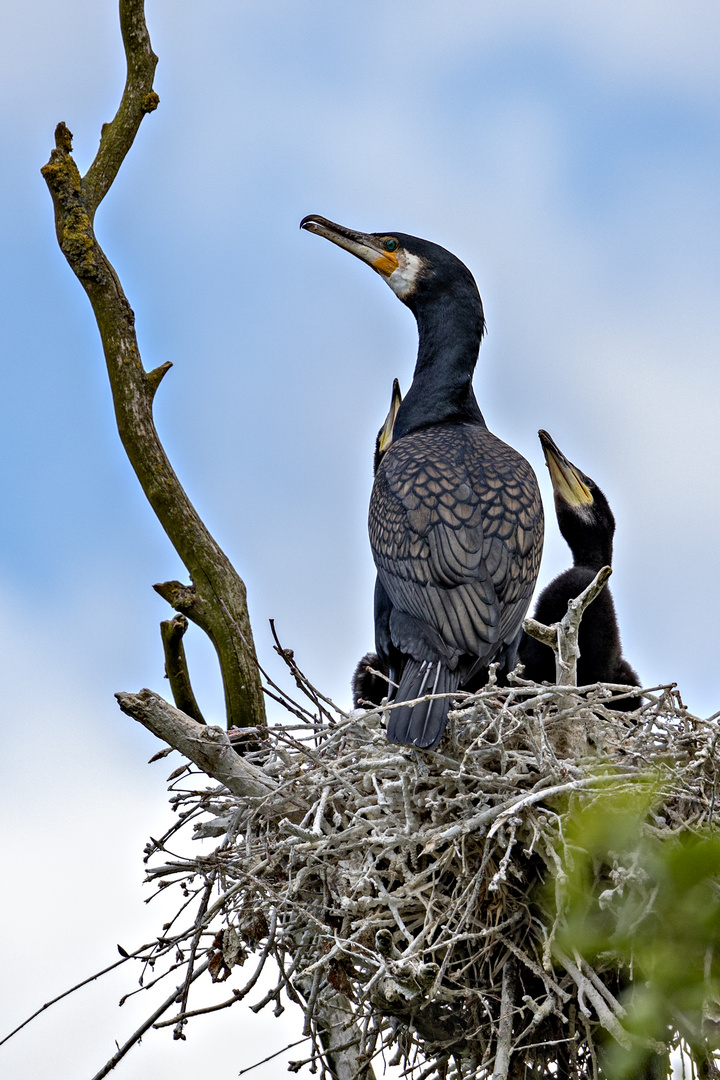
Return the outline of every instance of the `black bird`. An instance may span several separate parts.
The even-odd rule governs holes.
[[[402,395],[397,377],[393,381],[390,407],[385,420],[376,437],[373,465],[373,477],[377,474],[378,467],[385,454],[392,444],[396,417],[402,402]]]
[[[351,685],[354,708],[367,708],[381,705],[384,698],[391,696],[387,673],[377,653],[367,652],[358,663],[353,674]]]
[[[568,601],[578,596],[591,582],[603,566],[612,564],[615,521],[606,497],[596,484],[565,457],[545,430],[540,430],[539,436],[552,482],[558,525],[572,552],[574,565],[554,579],[539,595],[534,615],[535,619],[548,625],[558,621],[566,614]],[[610,591],[607,586],[585,611],[580,626],[578,642],[580,653],[577,668],[578,685],[586,685],[600,681],[632,686],[639,686],[638,676],[623,657],[616,615]],[[524,634],[519,649],[519,659],[525,666],[523,678],[555,683],[555,656],[550,647]],[[619,700],[613,707],[623,711],[630,711],[640,706],[642,700],[639,696]]]
[[[353,704],[355,708],[371,705],[378,706],[390,693],[388,679],[381,676],[388,676],[388,667],[380,658],[377,653],[368,652],[359,661],[352,677],[351,685],[353,696]],[[387,416],[376,438],[373,465],[373,476],[375,476],[380,462],[392,443],[394,426],[395,421],[402,397],[398,380],[394,378],[390,406]],[[376,608],[388,603],[385,599],[380,585],[376,582]],[[380,675],[372,673],[379,671]]]
[[[512,668],[540,561],[543,531],[543,513],[536,478],[527,460],[488,431],[472,390],[472,378],[485,325],[481,300],[472,274],[460,260],[439,245],[402,233],[360,233],[311,214],[300,225],[348,250],[377,271],[417,318],[419,347],[413,381],[397,413],[391,446],[378,465],[369,511],[370,540],[378,573],[376,596],[376,649],[398,687],[395,700],[402,703],[429,694],[450,694],[492,660]],[[450,705],[449,698],[392,709],[388,726],[389,741],[433,749],[442,738]]]

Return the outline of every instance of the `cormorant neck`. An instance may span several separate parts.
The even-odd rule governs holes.
[[[485,423],[474,394],[472,380],[484,327],[482,308],[476,290],[474,295],[468,290],[445,292],[425,303],[413,303],[413,297],[405,301],[416,316],[419,338],[418,355],[412,383],[399,409],[394,428],[394,439],[420,428],[441,423]]]
[[[583,567],[591,569],[596,572],[606,565],[612,565],[613,545],[613,537],[612,530],[605,529],[600,522],[584,523],[580,526],[579,521],[561,522],[558,514],[558,521],[561,526],[561,531],[571,549],[574,567]]]
[[[609,544],[608,548],[585,548],[581,551],[572,553],[573,566],[586,566],[595,571],[601,570],[603,566],[612,566],[612,544]]]

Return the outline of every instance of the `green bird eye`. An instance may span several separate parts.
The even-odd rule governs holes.
[[[385,249],[389,252],[393,252],[397,249],[398,245],[398,241],[392,238],[385,240],[384,245]]]

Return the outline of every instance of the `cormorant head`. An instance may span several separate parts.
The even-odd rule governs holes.
[[[611,565],[615,520],[606,497],[593,480],[580,471],[559,449],[546,431],[540,429],[539,436],[552,482],[556,512],[559,527],[573,554],[575,565],[596,566],[598,570],[604,565]]]
[[[454,255],[443,247],[426,240],[399,232],[365,233],[349,229],[314,213],[303,218],[299,227],[324,237],[353,254],[374,269],[387,283],[396,295],[416,314],[420,306],[445,295],[451,295],[469,302],[475,311],[481,337],[484,329],[484,318],[481,299],[474,279],[468,268]]]
[[[392,444],[395,421],[399,408],[402,402],[402,396],[397,378],[393,380],[393,385],[390,408],[386,418],[376,438],[373,470],[373,474],[377,473],[378,466],[385,454]]]

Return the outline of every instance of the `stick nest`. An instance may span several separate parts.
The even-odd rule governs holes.
[[[278,982],[253,1009],[274,1002],[279,1013],[283,993],[303,1005],[310,1056],[289,1065],[293,1070],[308,1062],[327,1066],[327,1014],[319,1011],[323,1003],[346,1012],[359,1062],[370,1062],[381,1052],[414,1078],[508,1076],[508,1060],[521,1058],[540,1074],[564,1061],[574,1075],[596,1075],[595,1039],[601,1028],[623,1043],[622,1010],[608,973],[566,956],[556,942],[558,911],[537,901],[545,881],[556,880],[565,856],[561,816],[573,799],[593,800],[611,783],[621,786],[655,763],[664,769],[663,805],[653,827],[668,832],[707,821],[714,809],[716,724],[690,716],[673,686],[645,692],[644,707],[629,715],[609,707],[622,688],[599,685],[580,694],[565,687],[540,687],[517,679],[509,689],[490,685],[451,714],[448,731],[436,754],[387,744],[382,710],[332,716],[323,705],[308,722],[273,728],[246,758],[279,784],[272,798],[240,800],[223,788],[188,789],[187,772],[175,779],[173,801],[180,817],[165,838],[148,845],[149,877],[161,885],[180,884],[184,895],[202,897],[194,925],[173,937],[167,930],[158,941],[159,953],[189,942],[187,991],[192,966],[204,957],[214,981],[228,980],[253,952],[260,958],[251,979],[224,1006],[249,994],[266,960],[274,958]],[[192,830],[198,838],[221,837],[214,853],[166,860],[168,838]],[[178,1038],[190,1015],[186,994],[174,1022]]]

